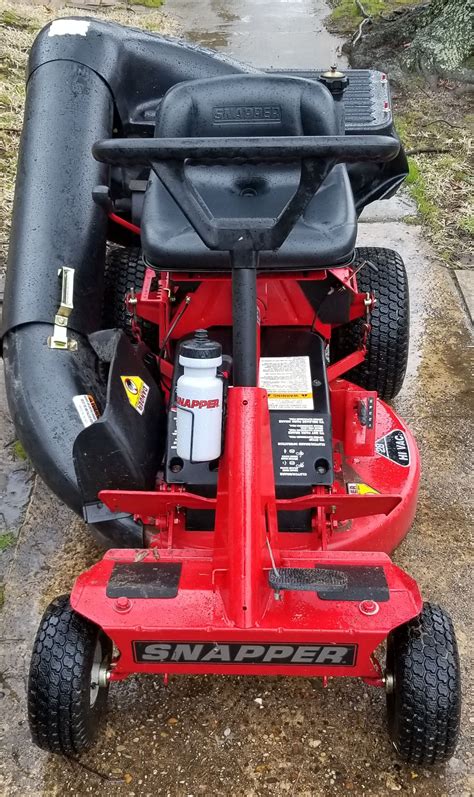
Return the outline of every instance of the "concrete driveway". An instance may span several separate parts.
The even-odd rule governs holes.
[[[0,558],[0,575],[4,580],[3,608],[0,615],[0,795],[81,795],[90,793],[133,797],[219,795],[386,795],[390,794],[468,797],[474,790],[468,731],[473,728],[474,714],[468,703],[472,600],[469,547],[472,515],[472,409],[469,360],[473,348],[469,323],[450,273],[438,262],[424,240],[421,229],[402,220],[413,211],[408,200],[382,203],[365,213],[360,229],[359,244],[393,247],[402,254],[408,267],[412,305],[412,338],[408,376],[396,408],[411,425],[421,449],[423,475],[417,518],[411,533],[395,555],[395,561],[416,577],[426,598],[443,604],[454,616],[463,665],[465,693],[462,738],[455,758],[444,768],[429,770],[401,766],[389,744],[385,726],[385,695],[356,681],[331,681],[325,691],[318,680],[193,677],[172,678],[167,688],[159,679],[135,678],[111,687],[109,716],[96,749],[77,763],[44,754],[31,745],[26,721],[25,688],[31,645],[43,608],[53,596],[69,591],[76,575],[100,556],[81,521],[64,508],[18,456],[3,394],[0,398],[1,428],[0,448],[1,532],[13,535]],[[321,21],[327,11],[325,3],[307,0],[200,0],[168,0],[167,11],[176,15],[190,37],[263,66],[326,66],[333,62],[339,43],[321,31]]]

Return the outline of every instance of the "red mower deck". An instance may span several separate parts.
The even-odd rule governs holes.
[[[130,512],[144,521],[154,518],[161,531],[153,535],[150,550],[109,550],[103,561],[79,577],[70,598],[73,608],[103,629],[122,652],[111,672],[111,679],[120,679],[133,672],[156,672],[261,674],[280,674],[336,676],[349,675],[381,682],[381,668],[371,655],[391,630],[419,614],[422,604],[416,583],[381,553],[334,552],[341,547],[356,548],[362,532],[354,540],[346,526],[370,522],[370,535],[362,536],[362,544],[390,548],[389,540],[403,537],[412,521],[419,473],[416,445],[393,412],[378,401],[376,435],[381,442],[393,433],[406,443],[397,453],[406,459],[401,465],[381,453],[372,457],[351,457],[344,463],[356,485],[376,485],[378,494],[353,494],[335,491],[279,501],[275,500],[267,392],[257,388],[230,388],[228,400],[227,437],[216,499],[205,498],[179,490],[148,493],[107,491],[100,497],[111,510]],[[268,575],[292,568],[325,572],[329,569],[349,580],[337,599],[324,590],[298,591],[271,588]],[[298,510],[304,505],[316,510],[317,528],[307,533],[281,533],[277,526],[277,509]],[[186,532],[183,511],[187,507],[214,508],[216,520],[215,531]],[[339,381],[334,398],[360,395],[361,391]],[[343,428],[356,423],[350,415]]]

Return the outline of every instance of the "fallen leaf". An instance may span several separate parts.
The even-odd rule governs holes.
[[[386,787],[392,791],[401,791],[402,787],[401,784],[397,783],[393,777],[389,775],[386,780]]]

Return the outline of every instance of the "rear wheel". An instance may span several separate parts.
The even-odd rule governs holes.
[[[349,380],[367,390],[376,391],[381,398],[388,401],[394,398],[399,392],[402,386],[407,366],[409,339],[409,298],[407,276],[403,261],[399,254],[389,249],[365,247],[356,249],[354,270],[360,269],[357,274],[358,290],[375,294],[376,302],[371,314],[371,329],[367,343],[367,354],[364,362],[345,374]],[[334,362],[356,350],[360,345],[363,329],[363,321],[358,319],[334,330],[331,340],[331,361]]]
[[[401,758],[408,763],[422,765],[432,765],[446,761],[454,754],[459,734],[461,695],[460,666],[454,629],[450,616],[438,606],[425,603],[419,616],[390,633],[387,644],[387,709],[390,738]]]
[[[106,673],[112,654],[112,643],[99,628],[72,610],[67,595],[55,599],[45,611],[35,640],[30,668],[28,688],[28,713],[31,735],[35,744],[50,752],[71,756],[81,753],[94,742],[106,704],[108,689]]]
[[[111,246],[107,252],[105,268],[104,287],[103,328],[108,329],[116,328],[123,329],[131,339],[133,339],[131,317],[125,305],[125,298],[132,287],[139,292],[142,288],[146,267],[141,256],[141,251],[139,247],[127,247]],[[139,324],[143,338],[152,348],[157,339],[156,326],[146,321],[139,320]]]

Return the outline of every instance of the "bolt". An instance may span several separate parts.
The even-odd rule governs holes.
[[[372,600],[363,600],[359,605],[359,609],[361,613],[370,616],[377,614],[380,608],[378,603]]]
[[[122,612],[126,612],[130,610],[131,606],[131,602],[127,597],[121,596],[116,599],[114,608],[118,611]]]
[[[395,682],[393,674],[387,672],[385,676],[384,681],[385,689],[387,694],[391,694],[394,690],[395,686]]]

